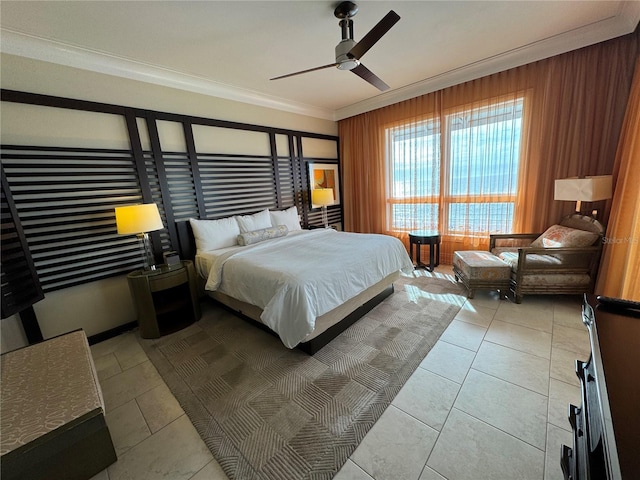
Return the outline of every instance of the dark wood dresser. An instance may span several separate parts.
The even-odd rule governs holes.
[[[614,302],[599,302],[594,295],[585,295],[583,307],[583,320],[589,329],[591,348],[591,355],[588,362],[576,361],[576,373],[581,383],[581,407],[569,405],[569,420],[573,429],[573,447],[562,446],[561,465],[566,479],[579,480],[620,479],[629,480],[640,479],[640,309],[628,308]]]

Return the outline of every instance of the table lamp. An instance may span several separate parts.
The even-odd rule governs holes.
[[[612,194],[612,175],[604,175],[600,176],[591,176],[581,178],[575,177],[555,180],[554,200],[576,201],[576,213],[580,213],[582,201],[592,202],[611,198]]]
[[[143,246],[144,253],[143,256],[145,270],[155,270],[156,266],[149,239],[148,232],[160,230],[164,228],[156,203],[128,206],[116,207],[115,212],[117,228],[117,234],[126,235],[136,234]]]
[[[334,196],[333,189],[329,188],[316,188],[311,190],[312,202],[313,205],[320,205],[322,210],[322,221],[325,228],[328,228],[327,205],[331,205],[334,204]]]

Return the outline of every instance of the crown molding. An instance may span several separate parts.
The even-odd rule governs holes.
[[[193,92],[263,107],[334,121],[334,111],[263,94],[252,90],[239,88],[194,75],[190,75],[97,51],[42,38],[3,28],[1,32],[0,52],[20,56],[95,72]]]
[[[159,85],[249,104],[327,120],[337,121],[458,84],[590,45],[633,32],[640,21],[640,1],[623,1],[615,16],[496,55],[390,91],[334,111],[217,82],[198,76],[190,75],[97,51],[33,36],[8,29],[1,29],[0,51],[4,53]]]
[[[443,73],[342,108],[335,111],[334,120],[338,121],[343,119],[397,103],[455,85],[564,53],[633,32],[640,21],[640,2],[636,1],[622,2],[618,14],[600,21],[511,50]]]

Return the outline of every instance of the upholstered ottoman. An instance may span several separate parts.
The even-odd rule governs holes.
[[[2,480],[88,480],[117,460],[113,444],[104,417],[104,405],[101,391],[85,333],[78,330],[17,350],[2,355],[2,366],[0,462]]]
[[[468,289],[468,298],[473,298],[475,293],[475,289],[484,289],[499,290],[502,297],[506,297],[510,282],[511,268],[508,264],[488,251],[458,251],[454,253],[453,262],[453,268],[456,279],[462,282]]]

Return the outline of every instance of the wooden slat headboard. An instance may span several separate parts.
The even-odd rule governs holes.
[[[179,221],[175,223],[178,237],[178,252],[181,259],[188,260],[194,260],[196,253],[196,248],[194,235],[189,221]]]

